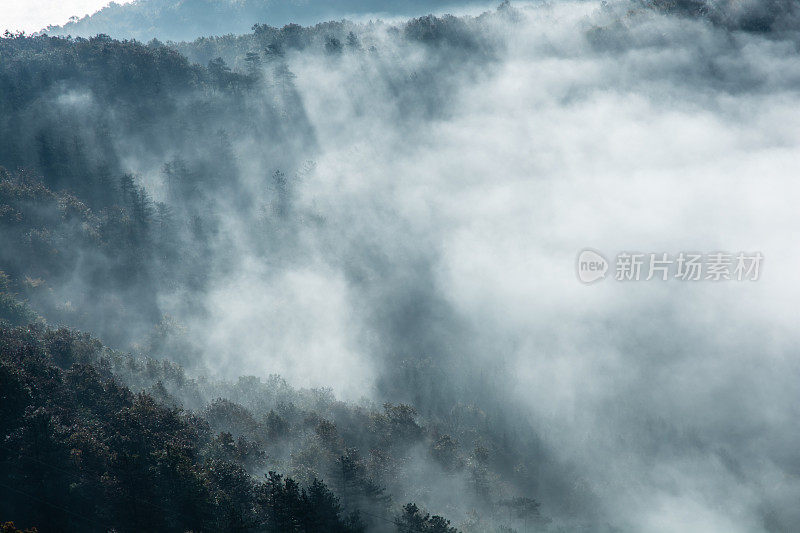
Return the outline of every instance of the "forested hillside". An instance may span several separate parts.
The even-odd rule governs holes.
[[[302,490],[293,479],[270,472],[265,480],[258,481],[249,474],[263,467],[266,459],[264,452],[241,436],[235,441],[230,433],[213,433],[207,421],[159,403],[146,393],[134,394],[111,375],[108,360],[98,358],[98,343],[63,330],[3,329],[1,373],[3,404],[0,425],[5,436],[0,457],[2,468],[0,513],[25,524],[34,524],[42,531],[184,531],[189,530],[328,531],[361,531],[365,528],[356,513],[343,518],[339,501],[321,481],[315,480]]]
[[[228,384],[189,379],[180,367],[166,361],[140,360],[107,349],[91,337],[63,329],[55,330],[34,326],[0,329],[2,403],[0,429],[5,437],[0,453],[2,467],[0,513],[22,524],[34,524],[42,531],[190,531],[300,531],[313,532],[398,531],[452,532],[449,521],[423,512],[412,502],[400,508],[385,487],[409,486],[404,464],[419,444],[450,472],[469,472],[477,490],[491,492],[489,451],[480,447],[465,456],[442,426],[419,424],[417,412],[410,406],[386,404],[381,411],[339,403],[325,390],[295,391],[277,376],[264,383],[252,377]],[[518,497],[495,502],[506,523],[541,520],[538,505],[533,499]],[[185,410],[179,397],[186,397],[194,409]],[[243,403],[220,398],[207,402],[218,393]],[[370,450],[369,456],[361,457],[358,449]],[[484,516],[485,527],[494,521]],[[481,430],[462,426],[461,431]],[[274,467],[290,474],[274,473]]]
[[[464,523],[480,528],[545,523],[536,500],[514,488],[509,464],[529,469],[519,451],[494,437],[485,413],[445,392],[428,392],[417,374],[416,398],[450,396],[442,404],[422,403],[425,417],[410,403],[339,402],[330,389],[294,389],[280,377],[244,377],[228,382],[206,377],[201,347],[182,331],[182,322],[207,312],[196,305],[219,277],[232,270],[227,258],[243,245],[257,256],[291,262],[300,225],[322,226],[324,218],[294,206],[293,183],[314,167],[303,156],[313,154],[316,142],[295,89],[285,55],[309,49],[333,62],[338,54],[375,55],[376,36],[348,22],[307,29],[259,27],[241,46],[216,51],[203,67],[163,44],[113,40],[105,36],[71,39],[9,35],[0,41],[0,162],[0,200],[2,204],[2,417],[2,518],[45,531],[92,530],[147,531],[456,531],[449,521],[422,510],[443,483],[454,492],[430,512],[463,511],[458,501],[475,500],[476,510]],[[423,18],[395,31],[394,38],[456,49],[467,42],[481,60],[490,47],[469,34],[466,20]],[[219,241],[232,214],[259,229],[230,244]],[[242,171],[244,153],[232,148],[257,138],[249,164],[264,164],[256,182]],[[127,356],[74,329],[52,329],[48,324],[64,324],[100,334],[111,345],[140,354]],[[413,100],[422,87],[399,72],[397,88]],[[161,300],[168,294],[178,295],[180,319],[165,314]],[[194,57],[206,53],[201,42],[194,44]],[[149,181],[135,170],[159,177]],[[219,55],[229,56],[234,70]],[[179,364],[192,368],[192,378]]]
[[[145,191],[136,188],[130,204],[113,202],[120,228],[113,239],[103,238],[109,222],[105,210],[99,218],[71,193],[54,193],[29,174],[10,174],[2,169],[3,233],[21,254],[8,257],[9,272],[25,272],[22,281],[3,272],[0,290],[0,358],[1,422],[2,516],[41,530],[145,530],[360,531],[416,531],[447,532],[453,530],[445,519],[428,515],[411,503],[401,509],[399,498],[430,498],[433,487],[445,483],[483,502],[491,512],[470,518],[477,525],[543,521],[536,500],[517,494],[503,481],[505,464],[526,461],[506,443],[494,440],[485,414],[472,405],[454,404],[445,417],[422,418],[413,406],[401,404],[347,403],[336,400],[331,389],[296,390],[276,374],[265,381],[250,375],[231,382],[192,378],[172,360],[128,355],[104,347],[98,340],[70,329],[49,329],[44,318],[19,298],[19,290],[33,295],[60,281],[58,276],[73,267],[71,255],[86,248],[106,262],[108,251],[128,247],[132,254],[118,263],[120,270],[97,274],[111,280],[105,289],[125,297],[128,278],[140,265],[135,258],[156,244],[140,238],[156,223],[136,218],[151,212]],[[172,348],[186,358],[183,348],[156,338],[149,341],[168,357]],[[69,320],[73,315],[44,304],[36,310]],[[436,465],[435,479],[411,466],[421,461]],[[124,320],[139,320],[139,308],[125,308]],[[24,247],[33,236],[41,236],[38,246]]]
[[[75,17],[62,26],[47,27],[47,32],[58,35],[88,36],[104,33],[120,39],[135,39],[146,41],[156,38],[163,40],[192,40],[198,37],[205,36],[247,33],[254,23],[265,23],[278,27],[291,23],[309,25],[326,20],[338,20],[362,16],[383,17],[412,16],[448,7],[454,7],[454,2],[446,0],[404,0],[396,2],[386,2],[378,0],[348,0],[328,1],[314,0],[299,2],[287,0],[191,0],[179,2],[172,0],[137,0],[130,3],[121,4],[113,2],[95,13],[81,18]],[[483,1],[461,2],[462,7],[469,4],[484,5]]]

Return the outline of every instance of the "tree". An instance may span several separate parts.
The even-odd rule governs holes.
[[[208,70],[211,77],[220,87],[226,87],[230,82],[232,73],[230,69],[223,58],[217,56],[217,58],[210,60],[208,64]]]
[[[301,519],[304,530],[308,532],[331,533],[338,533],[345,529],[340,519],[341,508],[338,500],[334,495],[320,480],[314,479],[311,485],[303,491],[302,496],[304,511]]]
[[[300,494],[296,483],[292,479],[283,480],[283,476],[271,471],[267,475],[266,481],[256,486],[256,493],[257,515],[260,521],[268,531],[275,533],[297,530],[298,525],[296,514],[300,499]]]
[[[343,48],[341,41],[335,37],[331,36],[327,36],[325,44],[325,50],[329,55],[333,55],[340,54]]]
[[[432,516],[428,513],[424,513],[413,503],[409,503],[404,506],[400,515],[395,519],[395,523],[398,533],[458,533],[457,529],[450,526],[450,522],[442,517],[437,515]]]
[[[430,451],[435,460],[447,471],[451,471],[462,466],[463,462],[460,458],[458,453],[459,449],[458,445],[454,439],[449,435],[440,435],[432,444]]]
[[[346,39],[346,46],[351,50],[357,50],[361,49],[361,45],[360,41],[356,35],[350,30]]]
[[[260,74],[261,58],[259,54],[255,52],[247,52],[244,60],[247,65],[248,74],[251,78],[256,79],[258,78]]]

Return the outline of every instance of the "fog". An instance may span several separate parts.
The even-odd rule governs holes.
[[[278,366],[293,381],[327,384],[351,398],[379,379],[394,359],[421,353],[446,361],[444,368],[468,395],[518,404],[556,462],[576,468],[583,489],[596,497],[596,513],[609,523],[631,531],[755,531],[786,528],[800,518],[791,502],[798,494],[795,417],[798,407],[797,335],[791,312],[799,295],[795,238],[800,113],[797,102],[796,42],[728,32],[704,22],[644,13],[615,18],[594,4],[558,3],[524,10],[524,21],[503,30],[489,26],[499,56],[480,67],[429,72],[433,87],[447,86],[447,97],[408,105],[381,80],[381,61],[293,57],[288,60],[318,144],[315,170],[299,185],[298,204],[321,215],[325,227],[301,232],[310,260],[288,273],[280,291],[258,285],[258,274],[245,267],[247,297],[216,307],[223,316],[250,315],[252,326],[244,344],[266,350],[241,350],[234,368],[259,373]],[[748,283],[604,282],[587,288],[575,279],[574,256],[587,245],[609,253],[760,250],[766,258],[762,280]],[[412,47],[392,56],[410,73],[424,68],[435,54]],[[243,332],[223,327],[211,337],[238,348]],[[552,509],[563,495],[539,487],[546,508]],[[468,389],[496,368],[493,388]],[[604,41],[587,39],[587,29],[605,27]],[[237,292],[224,288],[211,297],[226,301]],[[257,331],[261,317],[280,328]]]
[[[784,18],[780,29],[752,31],[736,17],[687,17],[626,3],[556,2],[512,5],[466,22],[443,43],[420,42],[384,23],[357,24],[358,49],[332,54],[322,47],[285,50],[280,60],[295,76],[286,82],[265,62],[258,87],[244,96],[231,116],[204,118],[227,134],[238,180],[208,203],[220,223],[206,241],[209,281],[201,291],[190,284],[157,293],[153,306],[179,325],[167,335],[191,371],[220,378],[279,374],[298,387],[332,387],[337,396],[350,401],[410,401],[424,414],[446,413],[458,401],[479,406],[491,416],[494,432],[510,431],[540,466],[526,477],[556,530],[745,532],[790,530],[800,519],[798,433],[800,361],[794,313],[800,293],[797,202],[800,197],[800,69],[797,27]],[[576,278],[575,257],[588,246],[612,259],[619,253],[762,252],[764,260],[759,281],[615,281],[613,276],[587,287]],[[171,201],[166,162],[205,157],[203,147],[159,146],[157,140],[129,135],[121,125],[112,140],[122,168],[135,173],[156,201]],[[459,507],[453,487],[442,486],[427,496],[430,506]],[[162,352],[145,338],[152,325],[144,323],[129,340],[133,350]],[[59,95],[59,107],[91,105],[91,97],[76,92]],[[78,276],[64,292],[83,290]],[[473,504],[465,495],[460,511],[467,514]]]

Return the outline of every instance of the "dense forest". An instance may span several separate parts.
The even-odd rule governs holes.
[[[194,0],[179,2],[167,0],[137,0],[130,3],[121,4],[113,2],[95,13],[80,18],[74,17],[62,26],[50,26],[45,30],[52,35],[89,37],[101,33],[120,39],[191,41],[199,36],[224,35],[231,37],[246,33],[254,23],[267,23],[272,26],[293,24],[313,25],[321,21],[355,17],[379,19],[383,17],[412,16],[421,11],[451,9],[455,2],[444,0],[404,0],[400,2],[385,3],[374,0],[353,0],[330,2],[315,0],[300,2],[272,0],[219,1],[209,0]],[[764,0],[745,2],[701,0],[636,0],[638,4],[666,12],[696,17],[705,17],[717,24],[757,32],[769,32],[797,28],[799,14],[794,0]],[[486,7],[487,3],[474,0],[458,3],[461,10],[466,6]]]
[[[277,377],[265,384],[250,378],[225,386],[191,380],[174,364],[151,360],[139,361],[107,349],[89,335],[32,325],[25,327],[2,327],[2,403],[0,426],[5,437],[2,449],[1,513],[24,524],[36,524],[41,531],[312,531],[347,532],[391,529],[445,533],[456,531],[446,519],[424,513],[410,502],[392,519],[392,499],[375,480],[391,481],[387,469],[400,470],[392,455],[401,456],[410,443],[429,440],[430,452],[454,469],[461,460],[447,435],[431,441],[432,429],[417,424],[415,411],[409,406],[385,404],[383,412],[360,410],[334,401],[323,391],[297,392]],[[185,411],[169,389],[196,399],[221,390],[253,407],[252,411],[241,405],[219,397],[200,409]],[[534,500],[519,498],[501,503],[512,518],[539,519],[538,506]],[[270,471],[263,475],[267,465],[288,467],[307,483]],[[480,461],[486,451],[477,450],[474,476],[484,476]],[[317,476],[322,473],[336,486],[338,497]],[[355,444],[372,450],[370,458],[360,458]],[[279,458],[295,447],[288,465]],[[136,383],[137,394],[123,382]]]
[[[556,362],[531,386],[520,362],[558,352],[560,345],[585,351],[573,332],[548,337],[565,322],[561,291],[536,293],[536,309],[547,308],[546,321],[524,328],[515,288],[500,283],[486,296],[479,281],[493,266],[476,259],[484,242],[504,243],[483,221],[494,208],[509,214],[512,196],[563,205],[554,180],[518,195],[498,182],[524,183],[520,175],[583,164],[574,150],[520,164],[520,154],[544,154],[599,87],[619,86],[625,99],[606,104],[612,117],[640,92],[654,90],[657,103],[700,102],[715,110],[758,106],[763,95],[794,95],[800,82],[796,61],[800,15],[794,2],[771,0],[742,7],[697,0],[640,0],[584,11],[516,7],[507,2],[478,16],[427,15],[399,23],[343,21],[276,27],[271,20],[288,17],[287,2],[170,2],[139,0],[51,30],[79,37],[6,33],[0,40],[0,525],[3,531],[193,531],[412,532],[635,531],[648,522],[610,496],[655,486],[672,495],[679,472],[698,469],[682,456],[713,455],[714,475],[742,478],[753,475],[750,443],[727,445],[725,423],[683,427],[645,386],[619,401],[598,393],[583,403],[576,400],[596,376],[625,376],[639,368],[616,368],[614,358],[573,371]],[[526,144],[518,150],[452,131],[455,120],[478,138],[488,109],[511,104],[510,92],[541,77],[550,84],[527,103],[544,114],[516,127]],[[651,332],[622,335],[604,318],[578,326],[626,353],[646,353],[652,337],[679,351],[685,347]],[[775,496],[740,496],[764,531],[788,531],[796,513]],[[780,445],[763,453],[792,481],[792,454]],[[625,166],[638,141],[624,137],[611,163]],[[582,78],[558,69],[559,62],[598,62]],[[555,208],[535,220],[525,219],[525,232],[542,233]],[[646,483],[658,460],[670,461],[664,481]],[[346,2],[337,12],[371,12],[374,2]],[[780,74],[765,75],[756,53],[770,54]],[[234,9],[222,31],[242,33],[212,36],[208,26]],[[302,4],[310,20],[329,14],[318,1]],[[583,430],[582,409],[610,426]],[[509,279],[533,265],[527,258],[517,272],[506,262],[497,278]],[[629,475],[615,457],[645,457]],[[593,147],[607,139],[564,136],[565,141]],[[650,327],[649,308],[626,317]],[[510,72],[529,75],[525,82],[495,82]],[[395,14],[415,11],[419,2],[401,2]],[[679,373],[668,367],[653,380],[667,382]],[[570,22],[566,37],[555,30],[553,20]],[[667,147],[682,140],[664,127]],[[551,98],[569,112],[563,116],[548,106]],[[267,23],[248,23],[263,7]],[[512,220],[497,230],[501,237],[515,228]],[[639,395],[646,414],[631,413]],[[563,245],[551,242],[536,249],[542,253]]]
[[[87,39],[7,34],[0,42],[0,142],[2,218],[2,431],[2,518],[45,531],[94,530],[147,531],[456,531],[448,520],[398,498],[426,497],[427,483],[411,465],[421,460],[438,465],[442,477],[491,511],[470,517],[474,527],[544,523],[537,501],[502,482],[504,465],[518,452],[492,437],[486,417],[476,406],[455,402],[440,413],[427,408],[425,418],[409,403],[343,403],[328,389],[293,389],[281,377],[243,377],[231,383],[204,378],[194,344],[173,331],[182,327],[158,305],[164,293],[199,296],[226,270],[225,257],[236,249],[212,249],[230,211],[263,231],[248,236],[247,246],[258,255],[290,254],[298,223],[325,224],[317,216],[294,209],[292,180],[302,179],[302,154],[313,151],[316,142],[303,114],[284,55],[312,47],[324,55],[376,53],[354,33],[353,23],[335,23],[314,28],[257,26],[234,70],[218,55],[202,67],[166,44],[115,40],[102,35]],[[481,48],[461,18],[428,18],[409,23],[394,38],[448,46]],[[277,147],[252,156],[271,165],[257,184],[245,182],[231,144],[241,142],[241,130]],[[125,159],[133,151],[141,161],[159,161],[159,199]],[[50,324],[63,324],[98,333],[109,344],[141,355],[125,355],[74,329],[51,329]],[[419,382],[415,395],[437,394]],[[406,379],[421,380],[424,366]],[[401,91],[418,91],[411,79]],[[179,364],[188,364],[196,377],[190,377]]]
[[[93,14],[81,18],[75,17],[62,26],[49,26],[47,32],[56,35],[90,36],[99,33],[107,33],[116,38],[133,38],[145,41],[155,38],[166,40],[191,40],[201,35],[241,34],[247,32],[254,22],[267,22],[274,27],[290,23],[312,25],[322,20],[340,20],[344,17],[382,16],[386,17],[411,16],[417,13],[452,7],[453,2],[445,0],[405,0],[389,3],[372,0],[339,0],[335,2],[315,0],[299,2],[275,0],[192,0],[180,2],[165,0],[138,0],[131,3],[121,4],[113,2]],[[475,5],[485,7],[487,3],[473,0],[460,5]]]

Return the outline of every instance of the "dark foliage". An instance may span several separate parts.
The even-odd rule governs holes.
[[[162,314],[159,297],[201,293],[226,272],[226,250],[220,234],[222,208],[249,224],[269,222],[270,239],[291,241],[295,212],[292,177],[277,169],[314,146],[286,57],[308,47],[333,64],[349,54],[384,69],[392,60],[381,59],[367,33],[344,21],[311,28],[256,26],[252,35],[199,41],[182,45],[117,41],[101,35],[89,39],[10,35],[0,38],[0,422],[0,518],[47,531],[353,531],[419,527],[421,531],[453,532],[447,521],[409,505],[397,521],[398,504],[418,497],[411,489],[426,484],[410,466],[421,453],[431,466],[430,479],[446,478],[476,501],[494,503],[517,492],[496,480],[526,460],[489,435],[485,414],[474,406],[445,400],[442,368],[405,358],[393,388],[414,390],[413,403],[445,405],[441,412],[422,411],[401,400],[367,407],[337,401],[330,390],[295,390],[275,375],[266,382],[247,376],[232,384],[191,377],[183,370],[194,363],[192,343],[173,334],[181,326]],[[441,113],[448,91],[441,72],[491,55],[491,45],[469,29],[475,19],[418,18],[388,32],[403,45],[437,53],[430,66],[413,73],[387,68],[387,86],[398,102],[399,115]],[[268,190],[268,209],[255,204],[243,183],[232,144],[245,145],[254,139],[274,150],[251,155],[269,169],[261,182],[247,185]],[[124,161],[130,151],[147,160],[163,180],[159,197]],[[241,237],[262,259],[282,260],[271,240],[257,235]],[[98,333],[107,345],[154,356],[143,358],[115,352],[90,336],[68,328],[50,329],[46,324],[64,324]],[[176,50],[188,47],[206,66],[194,64]]]
[[[243,531],[357,532],[364,528],[357,512],[344,516],[338,499],[319,479],[304,487],[271,471],[262,482],[247,472],[263,465],[263,452],[243,438],[234,441],[229,433],[213,434],[206,420],[181,410],[164,406],[145,393],[134,394],[115,379],[108,370],[108,362],[99,357],[97,366],[73,362],[87,354],[98,357],[99,346],[92,339],[31,326],[27,328],[0,328],[0,465],[0,514],[22,524],[32,524],[45,531]],[[15,531],[9,523],[3,531]]]
[[[789,30],[796,31],[800,28],[800,8],[795,0],[761,0],[757,2],[744,2],[726,1],[720,2],[708,0],[638,0],[645,6],[669,13],[692,17],[705,18],[718,25],[731,29],[760,33],[781,32]]]

